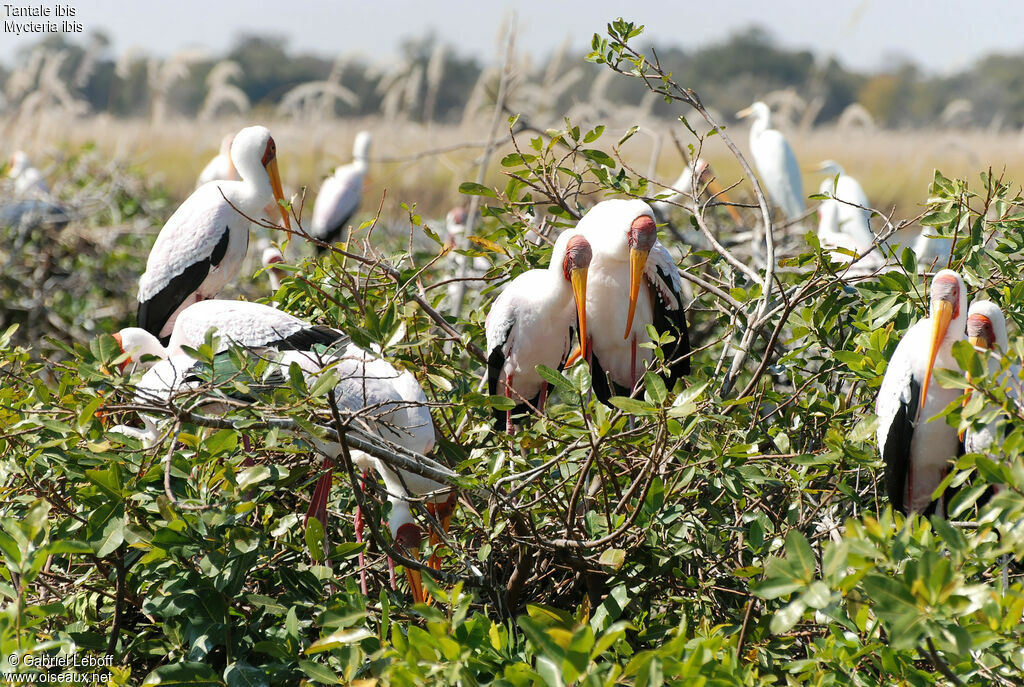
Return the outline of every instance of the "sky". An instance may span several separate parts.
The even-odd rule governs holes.
[[[85,32],[101,28],[112,40],[115,54],[132,47],[162,57],[187,48],[203,48],[216,55],[231,45],[237,35],[245,32],[274,33],[285,36],[291,49],[329,56],[356,53],[373,61],[396,56],[403,38],[420,36],[431,29],[462,54],[488,61],[496,60],[498,26],[513,11],[519,24],[519,48],[545,57],[565,40],[585,51],[594,32],[603,32],[606,22],[620,15],[647,26],[646,36],[658,45],[672,44],[692,49],[715,43],[752,24],[766,28],[783,47],[807,49],[822,57],[833,56],[849,68],[879,72],[899,58],[910,59],[931,73],[950,74],[967,67],[977,58],[990,52],[1024,52],[1024,3],[995,0],[976,0],[968,9],[961,0],[853,0],[816,3],[794,0],[635,0],[631,3],[609,0],[331,0],[178,0],[143,2],[136,0],[24,0],[0,4],[6,23],[0,37],[0,62],[11,65],[19,48],[33,43],[39,35],[12,34],[7,23],[27,19],[7,17],[7,8],[44,6],[53,14],[57,5],[71,7]]]

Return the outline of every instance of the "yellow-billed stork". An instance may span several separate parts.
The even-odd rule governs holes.
[[[916,323],[904,334],[890,360],[877,397],[876,412],[878,418],[877,441],[885,466],[886,487],[892,507],[905,513],[915,512],[927,514],[936,508],[931,497],[961,449],[956,430],[941,419],[931,419],[961,396],[961,390],[932,383],[932,372],[935,367],[956,369],[958,365],[952,355],[952,344],[963,339],[967,313],[966,288],[959,274],[951,270],[943,270],[935,275],[931,284],[929,317]]]
[[[170,335],[176,317],[183,309],[196,302],[212,298],[237,275],[247,250],[251,218],[258,219],[267,204],[283,200],[274,139],[265,127],[253,126],[242,129],[235,137],[231,149],[231,157],[241,177],[241,181],[214,181],[201,186],[175,211],[160,232],[149,255],[145,272],[140,278],[138,296],[138,326],[166,340]],[[278,206],[284,225],[290,228],[290,221],[284,206]]]
[[[310,236],[326,244],[331,244],[338,240],[349,221],[358,209],[361,201],[364,181],[368,168],[371,134],[366,131],[360,131],[355,138],[353,146],[353,162],[336,168],[333,174],[323,181],[315,202],[309,232]],[[318,253],[326,250],[325,246],[315,245]]]
[[[500,420],[504,416],[507,431],[513,430],[512,415],[527,412],[530,406],[542,411],[547,392],[547,382],[535,371],[538,364],[561,370],[569,354],[575,331],[579,332],[579,342],[585,354],[587,343],[587,276],[592,257],[591,244],[582,236],[568,230],[559,236],[553,249],[549,268],[528,270],[510,282],[492,305],[485,322],[488,357],[488,388],[491,395],[504,395],[516,401],[516,408],[505,413],[496,410],[495,416]]]
[[[655,357],[653,351],[641,345],[650,341],[646,325],[651,325],[661,334],[670,332],[675,340],[662,346],[669,369],[666,379],[669,387],[690,372],[690,346],[683,300],[681,278],[669,252],[659,241],[652,209],[644,201],[612,199],[597,204],[586,213],[574,229],[587,239],[593,250],[587,293],[587,309],[589,321],[589,357],[595,394],[603,402],[613,395],[629,395]]]

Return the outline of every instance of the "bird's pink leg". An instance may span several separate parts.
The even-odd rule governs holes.
[[[542,382],[542,386],[538,406],[538,411],[542,413],[546,402],[548,391],[548,386],[547,382]]]
[[[506,412],[506,431],[509,433],[513,433],[514,429],[511,412],[513,411],[510,410]],[[505,387],[505,393],[506,397],[511,398],[511,390],[513,378],[513,375],[509,374],[506,378]]]
[[[357,543],[363,543],[363,533],[364,521],[361,507],[357,503],[354,521],[355,537]],[[357,561],[360,573],[360,587],[363,595],[367,597],[367,583],[365,565],[365,553],[361,550],[358,555]],[[365,494],[365,487],[366,470],[362,474],[363,485],[360,486],[361,491]]]
[[[329,459],[324,459],[324,466],[325,472],[317,481],[304,521],[304,525],[308,524],[309,517],[314,517],[318,519],[326,532],[326,507],[329,495],[333,472],[333,461]]]

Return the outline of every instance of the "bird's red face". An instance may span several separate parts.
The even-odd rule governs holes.
[[[996,344],[996,339],[993,324],[987,316],[976,313],[969,316],[966,326],[966,331],[969,342],[975,347],[990,350],[994,349]]]
[[[422,534],[419,526],[413,523],[406,523],[401,525],[395,535],[395,544],[406,549],[412,558],[418,558],[420,548],[422,541]],[[423,603],[425,600],[420,571],[407,568],[406,573],[413,599],[415,603]]]
[[[633,220],[627,234],[627,240],[629,248],[630,275],[629,308],[624,338],[628,338],[631,331],[640,286],[649,254],[657,239],[657,232],[654,219],[647,215],[642,215]]]
[[[587,276],[593,253],[590,244],[583,236],[577,235],[569,239],[563,261],[563,274],[565,279],[571,283],[574,298],[576,305],[579,325],[580,347],[581,356],[586,358],[587,335],[586,310],[586,298]]]
[[[937,274],[933,281],[931,288],[930,317],[932,326],[927,369],[921,390],[921,402],[918,408],[923,407],[930,381],[932,370],[940,347],[947,334],[950,322],[959,317],[961,289],[961,282],[956,273],[949,270],[943,270]]]
[[[285,228],[290,229],[290,221],[287,210],[280,204],[284,201],[283,190],[278,169],[276,154],[276,143],[271,136],[268,140],[261,162],[267,172],[273,192],[274,197],[281,215]]]
[[[122,352],[125,353],[124,345],[122,336],[120,332],[116,332],[112,336],[117,343]],[[122,373],[126,367],[133,361],[130,355],[124,362],[119,365],[119,369]]]

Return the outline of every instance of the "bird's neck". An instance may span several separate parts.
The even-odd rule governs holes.
[[[241,180],[236,182],[220,182],[227,196],[230,187],[231,194],[228,198],[239,207],[238,208],[251,217],[255,217],[264,207],[274,201],[274,197],[268,174],[264,167],[258,163],[254,164],[247,164],[235,165]]]

